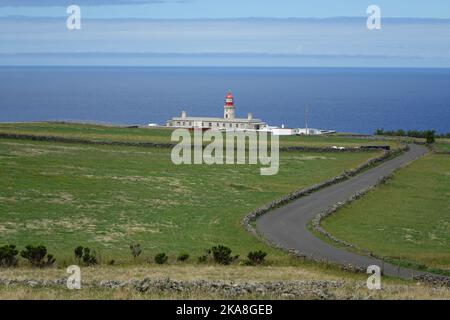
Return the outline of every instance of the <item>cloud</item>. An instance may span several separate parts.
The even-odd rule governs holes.
[[[58,6],[62,6],[64,7],[69,5],[74,4],[82,6],[91,6],[114,5],[123,5],[146,4],[156,3],[181,2],[185,1],[171,0],[38,0],[0,0],[0,7],[39,7]]]
[[[437,66],[450,67],[450,44],[446,39],[450,38],[450,21],[446,20],[427,24],[421,20],[417,23],[411,20],[401,21],[386,19],[380,32],[368,32],[364,19],[289,19],[283,20],[263,19],[209,20],[146,20],[84,19],[80,31],[70,32],[65,27],[65,19],[1,19],[0,38],[0,64],[17,63],[25,64],[43,61],[65,64],[76,63],[103,64],[102,57],[113,63],[123,64],[162,65],[182,64],[191,65],[246,65],[322,65],[355,66],[408,66],[424,67]]]

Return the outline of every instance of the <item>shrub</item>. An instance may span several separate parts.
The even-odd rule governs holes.
[[[32,266],[41,268],[45,267],[49,267],[53,265],[54,264],[56,260],[54,259],[53,255],[47,253],[47,249],[45,246],[41,245],[36,246],[30,245],[28,245],[20,253],[21,256],[29,261]]]
[[[258,251],[254,251],[249,253],[247,257],[248,257],[248,260],[249,264],[254,265],[259,265],[265,262],[265,258],[267,255],[267,253],[260,250]]]
[[[94,249],[91,254],[91,249],[87,247],[78,246],[74,251],[75,257],[79,263],[81,263],[85,265],[85,266],[89,266],[94,265],[98,263]]]
[[[189,254],[185,253],[180,254],[177,258],[177,261],[184,262],[188,260],[189,258]]]
[[[205,249],[203,255],[198,257],[198,263],[206,263],[208,260],[211,254],[211,250],[209,249]]]
[[[435,142],[435,131],[431,131],[429,130],[425,132],[426,143],[429,144],[434,144]]]
[[[74,252],[76,260],[80,262],[82,260],[83,252],[83,247],[81,246],[77,246],[79,247],[75,248]]]
[[[141,244],[131,244],[130,247],[130,249],[134,259],[136,259],[142,252],[140,245]]]
[[[237,259],[240,256],[236,256],[232,257],[231,254],[232,250],[229,248],[225,246],[221,245],[218,246],[212,247],[211,251],[213,256],[214,261],[217,263],[225,265],[229,265],[230,264]]]
[[[1,247],[0,248],[0,267],[13,267],[17,266],[18,261],[16,256],[19,254],[19,251],[17,250],[15,245],[6,245]]]
[[[160,253],[158,254],[154,257],[154,261],[158,264],[165,264],[167,262],[168,258],[168,256],[164,253]]]

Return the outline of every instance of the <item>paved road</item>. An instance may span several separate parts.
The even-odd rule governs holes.
[[[409,151],[395,158],[382,163],[376,167],[366,171],[341,183],[323,189],[301,198],[262,216],[256,222],[257,230],[271,240],[285,248],[298,250],[302,253],[317,259],[324,259],[331,262],[345,265],[349,264],[365,268],[371,265],[378,265],[382,267],[381,261],[374,258],[359,255],[333,246],[321,240],[312,234],[307,228],[308,223],[318,214],[338,202],[344,201],[357,192],[377,183],[377,181],[389,175],[396,169],[418,158],[427,152],[427,147],[416,145],[410,145]],[[397,276],[404,278],[412,278],[413,274],[423,274],[420,272],[384,263],[384,275]]]

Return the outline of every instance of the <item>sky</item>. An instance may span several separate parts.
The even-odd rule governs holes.
[[[188,66],[324,66],[347,67],[421,67],[450,68],[450,1],[438,0],[421,1],[415,0],[347,0],[343,1],[325,0],[107,0],[0,0],[0,65],[119,65]],[[66,7],[70,4],[78,4],[81,9],[81,30],[67,30],[66,25]],[[382,30],[367,30],[367,7],[373,4],[380,6],[382,17]]]
[[[450,18],[450,2],[446,0],[347,0],[342,1],[330,0],[0,0],[1,16],[14,15],[53,16],[65,16],[65,11],[61,9],[70,4],[76,4],[85,8],[86,18],[153,18],[176,19],[208,18],[213,19],[221,18],[256,17],[287,18],[292,17],[319,17],[364,16],[369,5],[375,4],[382,8],[386,17]]]

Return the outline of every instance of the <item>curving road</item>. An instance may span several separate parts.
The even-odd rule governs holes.
[[[393,159],[386,161],[379,165],[345,181],[328,187],[296,200],[282,207],[276,209],[260,217],[256,222],[256,227],[258,231],[270,240],[287,249],[294,249],[315,259],[322,259],[334,263],[345,265],[351,264],[365,269],[370,265],[383,266],[380,260],[366,256],[359,255],[331,245],[314,236],[307,228],[308,223],[317,215],[338,202],[345,201],[357,192],[377,183],[381,179],[389,175],[395,170],[420,157],[428,151],[426,147],[417,145],[409,145],[410,150]],[[416,275],[424,273],[384,263],[384,274],[391,276],[396,276],[409,279]]]

